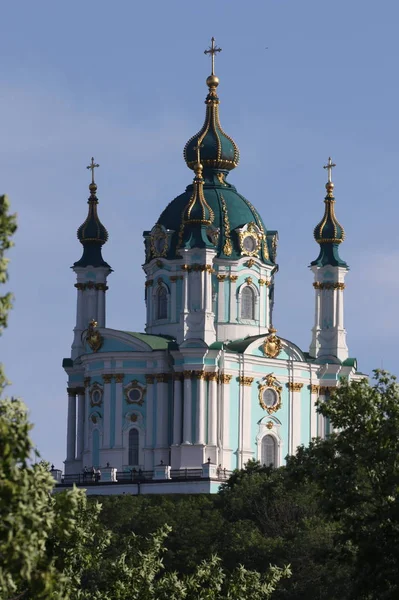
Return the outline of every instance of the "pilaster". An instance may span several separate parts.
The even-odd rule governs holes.
[[[253,453],[251,449],[251,420],[252,422],[251,412],[252,404],[251,400],[252,384],[255,378],[242,375],[239,377],[240,391],[240,399],[239,408],[240,420],[239,443],[238,454],[239,452],[239,467],[243,468],[248,460],[253,457]]]
[[[110,446],[111,424],[111,390],[112,374],[103,374],[102,377],[104,382],[103,403],[103,412],[104,416],[103,427],[103,448],[108,450]]]
[[[76,428],[76,388],[71,388],[67,388],[68,398],[68,410],[67,433],[67,448],[66,461],[74,461],[75,459]]]
[[[173,413],[173,445],[180,445],[182,438],[182,389],[183,373],[174,373],[174,390]]]
[[[297,448],[301,442],[301,391],[303,387],[303,383],[291,381],[286,384],[289,392],[290,404],[291,408],[290,412],[291,418],[291,438],[289,441],[289,454],[295,454]]]
[[[84,433],[85,411],[85,387],[78,387],[76,391],[78,395],[78,407],[77,430],[77,443],[76,458],[81,461],[83,456],[84,444]]]

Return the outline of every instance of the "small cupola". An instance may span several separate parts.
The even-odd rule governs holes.
[[[97,186],[94,180],[94,171],[99,165],[94,162],[94,158],[92,158],[91,163],[87,168],[92,171],[92,180],[89,186],[90,194],[88,201],[88,214],[86,219],[82,225],[77,229],[77,236],[83,247],[83,254],[80,260],[74,263],[74,267],[85,267],[90,265],[94,267],[104,266],[110,267],[102,258],[101,247],[108,241],[108,234],[107,230],[100,220],[97,211],[98,199],[96,195],[97,191]]]
[[[328,170],[328,179],[326,186],[327,194],[324,201],[325,205],[325,210],[323,218],[314,229],[314,237],[316,241],[320,246],[320,252],[318,258],[310,264],[312,266],[326,266],[326,265],[347,267],[347,264],[340,258],[338,249],[340,244],[344,241],[345,237],[344,229],[337,219],[335,213],[334,183],[332,181],[332,169],[336,166],[332,161],[330,156],[328,162],[324,167]]]

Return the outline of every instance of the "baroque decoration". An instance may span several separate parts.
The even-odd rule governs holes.
[[[124,393],[127,404],[136,404],[140,405],[140,406],[144,404],[145,387],[138,382],[138,380],[134,379],[124,388]]]
[[[262,234],[256,224],[252,222],[244,226],[242,229],[238,230],[239,241],[242,255],[251,256],[259,255],[258,254],[261,246]]]
[[[269,334],[264,340],[262,348],[265,355],[271,358],[276,358],[280,354],[282,347],[282,343],[280,339],[275,335],[277,330],[270,326],[269,329]]]
[[[267,375],[264,379],[264,383],[259,383],[259,390],[258,394],[259,402],[260,406],[270,414],[274,413],[281,408],[282,401],[281,397],[281,393],[282,387],[278,382],[276,377],[272,373]]]
[[[94,319],[90,321],[86,336],[86,341],[92,350],[93,352],[97,352],[102,347],[104,339],[100,333],[97,328],[98,324]]]
[[[160,225],[156,224],[153,228],[151,232],[150,242],[151,254],[154,258],[155,257],[167,256],[168,244],[168,237],[166,232],[164,228]]]
[[[103,399],[103,390],[101,386],[97,383],[94,383],[90,390],[90,403],[91,407],[97,406],[101,406]]]

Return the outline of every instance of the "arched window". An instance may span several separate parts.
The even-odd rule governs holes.
[[[130,466],[137,465],[139,464],[139,433],[137,429],[133,428],[129,430],[129,446],[128,461]]]
[[[167,317],[167,292],[166,287],[162,286],[158,288],[157,295],[157,319],[166,319]]]
[[[277,448],[276,441],[274,437],[270,435],[265,435],[262,440],[261,449],[261,464],[268,466],[277,466]]]
[[[255,299],[253,290],[248,286],[243,288],[241,295],[241,315],[240,315],[242,319],[248,319],[255,320]]]

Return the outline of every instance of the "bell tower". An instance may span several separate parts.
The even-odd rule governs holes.
[[[315,304],[315,322],[312,332],[312,339],[310,347],[310,355],[318,359],[322,358],[335,357],[342,361],[348,358],[348,348],[346,342],[346,331],[344,327],[344,301],[345,277],[349,269],[348,264],[339,257],[339,247],[345,238],[345,232],[335,216],[335,209],[334,184],[332,180],[332,169],[336,166],[330,157],[327,164],[324,168],[328,170],[328,180],[326,186],[327,194],[324,201],[325,205],[325,210],[323,218],[313,231],[316,242],[320,245],[320,252],[318,258],[309,265],[314,274]]]
[[[101,249],[108,239],[108,232],[100,220],[97,213],[98,199],[96,194],[97,186],[94,180],[94,169],[100,166],[91,158],[91,164],[86,168],[91,170],[90,196],[88,200],[88,216],[77,232],[77,236],[83,247],[82,257],[72,267],[77,276],[75,286],[77,290],[77,300],[76,323],[74,330],[74,337],[71,356],[73,360],[84,351],[82,339],[82,335],[92,320],[96,321],[100,328],[105,327],[106,317],[106,305],[107,277],[112,271],[111,267],[103,260]]]

